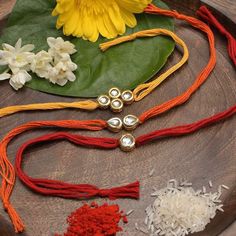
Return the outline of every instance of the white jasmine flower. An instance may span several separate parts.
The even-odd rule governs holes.
[[[72,71],[76,70],[77,69],[77,65],[71,61],[62,62],[62,61],[55,65],[51,71],[50,75],[49,76],[49,81],[53,83],[53,84],[57,84],[61,86],[63,86],[69,81],[73,82],[74,80],[75,82],[76,77]]]
[[[53,59],[49,53],[45,51],[40,51],[40,52],[36,54],[31,63],[31,70],[39,76],[39,77],[48,79],[49,75],[49,71],[52,69],[52,65],[49,63],[52,63]]]
[[[34,53],[30,52],[34,49],[34,45],[30,44],[26,45],[22,47],[22,41],[20,38],[15,45],[15,47],[5,43],[2,45],[3,49],[4,50],[0,50],[0,65],[8,65],[11,70],[14,70],[15,68],[19,68],[27,70],[29,70],[29,64],[34,56]]]
[[[30,81],[32,77],[30,76],[26,70],[19,70],[17,73],[12,75],[9,82],[12,87],[16,90],[20,89],[21,88],[25,85],[26,82]]]
[[[74,63],[70,60],[72,59],[67,59],[69,60],[61,60],[62,63],[66,66],[68,70],[74,71],[77,70],[78,67],[77,64]]]
[[[70,41],[65,41],[60,37],[57,38],[49,37],[47,38],[47,42],[50,48],[48,52],[53,56],[58,56],[64,58],[64,57],[68,58],[69,55],[74,54],[77,50],[75,49],[75,45],[69,42]]]
[[[30,44],[22,46],[22,41],[20,38],[17,42],[14,47],[8,44],[3,44],[3,50],[0,50],[0,65],[8,65],[9,70],[0,75],[0,80],[4,80],[8,79],[11,86],[16,90],[22,88],[26,83],[32,79],[30,75],[27,71],[31,71],[35,73],[40,77],[48,80],[54,84],[59,84],[57,85],[63,86],[69,81],[73,82],[76,78],[73,72],[77,69],[77,65],[71,61],[70,55],[76,52],[75,46],[68,41],[64,41],[61,37],[55,38],[49,37],[47,40],[49,47],[49,51],[39,51],[36,55],[30,51],[34,50],[34,45]],[[7,72],[11,69],[11,73]]]

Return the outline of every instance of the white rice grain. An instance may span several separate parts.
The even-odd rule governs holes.
[[[145,234],[148,234],[149,233],[148,230],[145,229],[141,227],[139,230],[140,231]]]
[[[131,215],[134,211],[134,209],[132,209],[126,213],[126,217],[127,216]]]
[[[147,216],[144,221],[144,224],[147,225],[148,223],[148,216]]]
[[[229,187],[225,185],[221,185],[221,187],[227,190],[229,190]]]
[[[207,224],[215,217],[217,211],[223,211],[223,206],[220,199],[222,188],[227,189],[227,186],[223,185],[218,187],[218,192],[213,193],[211,192],[207,193],[204,185],[201,190],[195,191],[192,187],[192,183],[190,183],[185,180],[178,184],[177,180],[173,179],[168,182],[167,187],[160,190],[155,190],[151,195],[155,197],[154,203],[150,205],[146,208],[146,216],[144,222],[146,229],[140,227],[140,231],[151,236],[183,236],[202,231]],[[209,186],[212,187],[212,182],[209,180]]]
[[[212,188],[213,186],[211,179],[209,182],[209,187]]]
[[[155,169],[152,169],[149,173],[149,177],[152,177],[155,171]]]

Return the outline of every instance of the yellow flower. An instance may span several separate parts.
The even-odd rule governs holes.
[[[97,41],[99,34],[109,39],[114,38],[125,33],[126,29],[126,25],[132,28],[136,26],[137,22],[134,13],[141,13],[144,9],[152,0],[57,0],[57,4],[55,8],[52,13],[53,17],[59,15],[56,25],[57,29],[63,27],[63,33],[68,36],[71,35],[85,39],[93,42]]]

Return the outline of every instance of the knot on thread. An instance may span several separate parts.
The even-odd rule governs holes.
[[[138,32],[134,33],[129,35],[127,35],[127,39],[130,41],[133,41],[134,40],[139,36]]]
[[[110,190],[106,189],[101,189],[98,191],[98,195],[101,197],[109,197],[111,192]]]
[[[179,18],[181,15],[177,10],[172,10],[176,17]]]
[[[134,33],[130,35],[120,37],[115,39],[111,41],[106,42],[99,45],[99,47],[101,50],[101,51],[105,52],[107,50],[111,47],[118,45],[125,42],[132,41],[139,37],[140,33],[141,32],[138,32]]]

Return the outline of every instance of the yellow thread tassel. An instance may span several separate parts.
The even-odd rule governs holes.
[[[149,94],[150,93],[170,75],[173,73],[183,65],[185,64],[189,57],[189,54],[188,49],[185,43],[176,35],[172,32],[168,30],[164,29],[150,29],[152,30],[148,30],[140,31],[136,33],[126,36],[121,37],[111,41],[101,44],[100,45],[100,50],[105,51],[111,47],[128,41],[132,41],[136,39],[136,38],[147,37],[152,37],[160,35],[165,35],[170,37],[178,44],[183,47],[183,56],[181,60],[175,65],[169,69],[164,73],[161,75],[157,77],[152,81],[148,83],[139,85],[133,92],[135,100],[135,101],[139,101]]]
[[[59,109],[72,108],[88,110],[95,110],[100,105],[96,102],[91,100],[85,100],[87,101],[83,101],[68,103],[41,103],[37,104],[21,105],[11,106],[4,108],[0,109],[0,117],[2,117],[19,112],[23,111],[34,110],[55,110]]]

